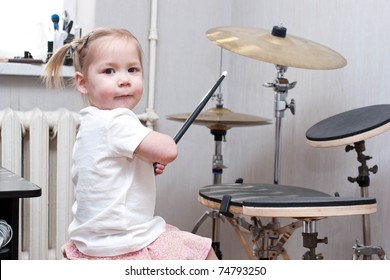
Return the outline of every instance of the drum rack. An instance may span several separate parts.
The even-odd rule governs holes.
[[[363,256],[368,260],[376,253],[380,259],[387,259],[381,247],[371,246],[369,227],[369,215],[377,211],[376,199],[368,197],[369,172],[376,173],[377,167],[368,168],[366,162],[370,157],[364,155],[364,139],[390,129],[390,116],[386,116],[390,110],[375,110],[376,114],[370,114],[362,120],[356,120],[366,114],[365,108],[356,115],[352,112],[352,123],[342,124],[342,130],[359,128],[351,134],[343,134],[341,138],[322,139],[328,128],[314,130],[321,133],[317,139],[307,139],[316,147],[321,147],[354,143],[346,147],[347,152],[355,148],[358,154],[358,161],[362,164],[359,168],[359,174],[357,178],[348,177],[349,182],[357,182],[361,188],[361,198],[335,197],[325,193],[299,187],[279,185],[280,173],[281,123],[287,109],[294,115],[295,111],[295,101],[287,102],[288,90],[293,89],[297,82],[290,83],[284,76],[289,67],[308,69],[326,70],[342,68],[347,62],[344,57],[329,48],[306,39],[287,35],[287,29],[281,25],[272,27],[272,31],[260,28],[236,27],[220,27],[209,29],[206,33],[207,38],[222,48],[250,58],[274,64],[277,71],[276,80],[263,86],[274,89],[275,133],[274,185],[227,184],[221,185],[221,178],[223,166],[221,150],[221,143],[228,129],[235,126],[265,125],[268,121],[241,114],[236,114],[223,108],[221,92],[217,97],[218,104],[215,109],[209,110],[194,122],[207,126],[214,136],[216,151],[213,160],[214,185],[204,187],[199,191],[198,202],[213,210],[205,213],[197,222],[192,232],[195,233],[208,216],[213,219],[213,227],[212,244],[218,258],[223,258],[219,246],[219,222],[228,220],[239,237],[249,258],[266,259],[275,259],[279,256],[290,259],[283,246],[297,228],[302,227],[303,246],[309,250],[302,255],[302,259],[323,259],[322,254],[316,254],[316,248],[319,243],[328,244],[328,238],[319,239],[316,227],[317,221],[331,216],[362,215],[364,244],[356,243],[353,249],[353,260]],[[385,121],[368,132],[365,127],[361,132],[361,125],[376,119],[376,117],[386,117]],[[249,232],[253,244],[252,251],[248,247],[247,242],[243,235],[243,230]],[[290,218],[294,221],[280,228],[279,218]],[[174,120],[184,120],[183,114],[170,116]],[[264,226],[259,217],[273,220]],[[348,112],[347,117],[351,117]]]
[[[264,226],[261,221],[261,219],[254,216],[250,217],[251,223],[239,216],[235,217],[229,210],[231,200],[231,196],[227,195],[224,195],[221,202],[219,213],[225,216],[234,229],[244,248],[249,259],[275,260],[280,256],[285,260],[289,260],[290,258],[284,246],[296,229],[302,227],[303,247],[310,249],[302,255],[302,260],[318,260],[323,259],[322,253],[316,254],[316,248],[318,243],[328,244],[328,238],[318,239],[318,233],[316,229],[316,222],[321,218],[301,218],[282,227],[281,228],[279,222],[275,223],[274,218],[273,221]],[[241,228],[249,232],[253,244],[252,251],[249,251],[249,247],[243,234]]]
[[[302,227],[304,221],[296,221],[282,227],[280,227],[274,223],[269,223],[263,227],[261,219],[255,217],[251,217],[251,223],[247,222],[243,217],[229,217],[227,221],[231,224],[240,240],[249,259],[255,259],[274,260],[281,256],[285,260],[289,260],[290,258],[285,249],[284,246],[296,229]],[[252,246],[252,251],[249,251],[249,247],[243,234],[241,229],[246,230],[250,234],[253,245]]]
[[[309,250],[303,254],[302,259],[313,260],[323,259],[322,254],[316,254],[317,245],[321,243],[328,244],[328,237],[319,239],[316,224],[320,219],[336,216],[346,216],[376,213],[377,209],[376,199],[371,198],[337,197],[318,191],[301,187],[270,184],[259,184],[235,183],[233,184],[221,184],[205,186],[199,191],[198,200],[201,204],[216,211],[219,215],[223,215],[233,227],[250,259],[264,259],[273,260],[281,256],[285,259],[290,259],[283,246],[298,227],[302,227],[303,246]],[[274,219],[287,218],[294,220],[289,224],[281,227],[279,222],[275,224]],[[252,244],[252,251],[248,246],[244,236],[247,231],[250,235]],[[272,217],[272,221],[264,226],[260,219]]]

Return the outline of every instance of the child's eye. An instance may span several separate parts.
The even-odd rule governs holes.
[[[135,73],[140,71],[140,69],[136,67],[132,67],[130,68],[129,68],[128,72]]]
[[[111,68],[107,68],[106,70],[105,68],[103,72],[106,74],[111,74],[115,73],[115,70]]]

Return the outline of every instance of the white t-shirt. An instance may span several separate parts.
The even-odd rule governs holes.
[[[112,256],[140,250],[155,240],[165,229],[165,221],[160,217],[154,216],[156,193],[156,188],[153,164],[149,161],[133,154],[140,143],[151,130],[143,125],[131,110],[123,108],[111,110],[100,110],[94,107],[87,107],[81,111],[80,125],[73,151],[72,178],[75,185],[76,200],[72,208],[74,218],[69,227],[69,236],[83,254],[94,256]]]

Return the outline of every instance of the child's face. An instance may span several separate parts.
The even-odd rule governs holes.
[[[76,84],[79,90],[87,96],[91,105],[101,109],[107,109],[124,108],[133,109],[142,97],[143,85],[143,80],[142,67],[136,43],[130,40],[111,38],[104,38],[96,40],[89,51],[93,51],[93,56],[89,65],[86,76],[76,72]]]

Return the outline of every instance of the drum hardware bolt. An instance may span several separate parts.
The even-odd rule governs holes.
[[[369,184],[369,177],[367,176],[359,176],[354,178],[349,176],[348,178],[347,178],[349,182],[353,183],[357,182],[359,186],[363,186],[362,187],[370,185]]]
[[[322,239],[318,239],[318,243],[321,243],[328,244],[328,238],[326,237]]]
[[[289,108],[293,115],[295,114],[295,106],[296,108],[295,101],[292,99],[289,105],[287,101],[286,101],[288,90],[294,88],[297,82],[289,83],[287,79],[283,78],[279,78],[272,83],[264,83],[263,86],[273,88],[276,93],[275,96],[274,106],[275,108],[275,117],[284,117],[284,111]]]
[[[349,182],[353,183],[357,182],[359,186],[364,187],[366,187],[370,185],[369,171],[370,173],[376,174],[378,171],[378,167],[379,166],[375,165],[369,169],[366,164],[361,164],[363,165],[358,168],[359,170],[359,175],[356,177],[350,177],[350,176],[347,178]]]
[[[374,174],[376,174],[378,170],[378,166],[376,165],[375,164],[372,168],[368,168],[370,169],[368,170]]]
[[[272,230],[270,231],[266,231],[266,235],[271,239],[278,239],[279,237],[279,235],[277,231]]]
[[[282,92],[287,93],[287,92],[289,89],[293,89],[297,83],[296,81],[289,83],[289,81],[287,79],[283,78],[279,78],[276,80],[273,81],[275,82],[267,82],[263,84],[264,87],[273,88],[275,92],[279,92],[278,93]]]
[[[289,108],[292,114],[295,115],[295,107],[296,109],[295,101],[293,98],[288,106],[287,104],[287,108]]]
[[[354,146],[352,145],[348,145],[345,147],[345,151],[348,152],[352,150],[354,150]]]
[[[263,86],[272,88],[277,92],[283,92],[287,93],[288,90],[294,88],[297,83],[296,81],[292,83],[289,83],[288,79],[284,78],[284,73],[287,71],[288,67],[280,65],[276,65],[277,73],[277,78],[273,81],[275,82],[269,83],[267,82],[263,84]]]
[[[289,84],[288,85],[288,89],[292,89],[296,86],[297,82],[295,81]]]
[[[274,222],[270,222],[272,223],[268,223],[266,227],[265,228],[265,229],[269,229],[275,231],[277,231],[280,225],[280,223],[276,222],[276,223]]]
[[[293,231],[297,228],[302,227],[303,221],[299,220],[297,221],[296,221],[288,225],[281,229],[282,231],[280,232],[284,233],[287,233],[292,234]]]
[[[354,145],[347,145],[345,149],[346,153],[352,150],[356,150],[357,155],[357,159],[361,164],[358,168],[358,176],[354,178],[355,177],[349,177],[347,178],[349,182],[353,183],[357,182],[360,187],[368,187],[370,184],[369,172],[370,173],[376,174],[378,170],[378,166],[376,165],[370,168],[367,165],[367,161],[372,159],[372,157],[368,156],[363,153],[365,150],[365,140],[354,143]]]

